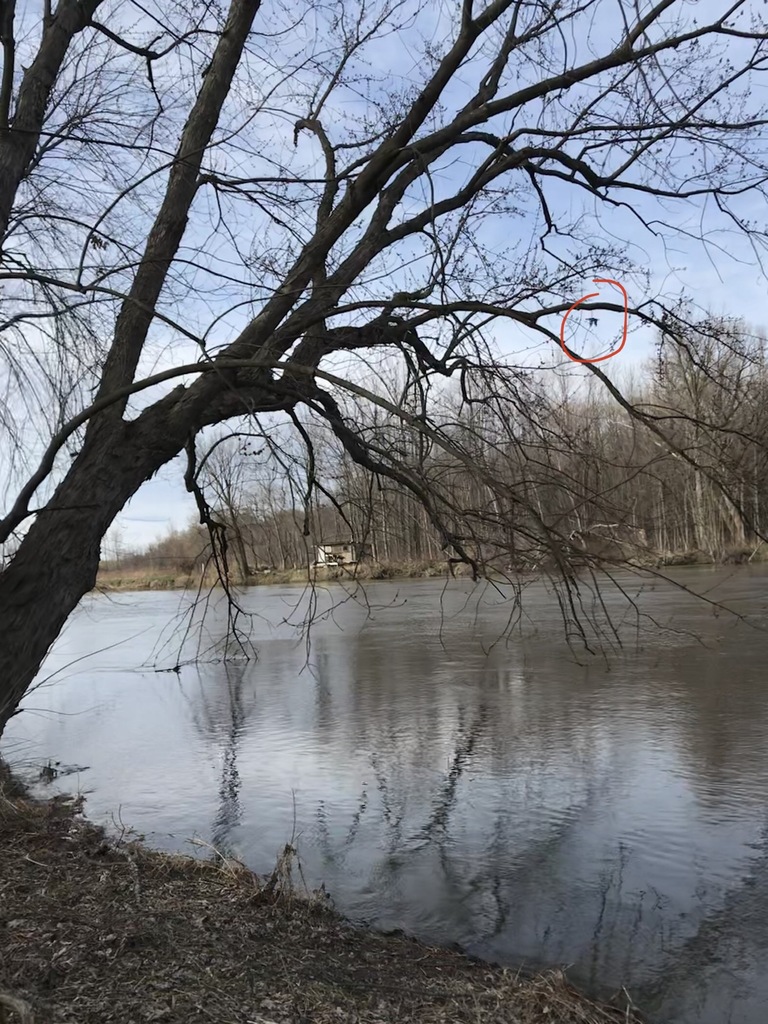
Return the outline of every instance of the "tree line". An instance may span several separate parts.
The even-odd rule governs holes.
[[[554,378],[550,371],[518,370],[514,387],[462,395],[453,389],[431,397],[431,421],[451,444],[448,452],[411,423],[419,403],[392,371],[388,393],[411,412],[407,420],[381,409],[356,428],[361,435],[374,431],[393,463],[417,480],[438,500],[441,513],[481,567],[528,572],[588,560],[596,563],[745,560],[760,556],[768,498],[765,439],[768,434],[768,381],[764,336],[738,321],[704,320],[674,340],[659,334],[655,356],[628,386],[632,404],[664,425],[664,440],[642,427],[587,376]],[[224,532],[227,564],[232,577],[242,581],[267,570],[307,569],[316,559],[319,545],[349,540],[377,566],[416,569],[445,562],[449,557],[427,508],[404,483],[362,470],[320,421],[305,420],[302,437],[275,422],[264,432],[247,425],[211,439],[199,462],[198,481],[209,521]],[[208,525],[196,522],[157,541],[142,552],[123,552],[109,561],[124,568],[190,572],[207,563],[214,552]]]

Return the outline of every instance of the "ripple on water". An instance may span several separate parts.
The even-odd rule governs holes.
[[[597,989],[627,984],[656,1018],[712,1023],[764,1024],[768,917],[768,704],[765,699],[765,637],[731,625],[662,584],[638,599],[658,618],[672,618],[676,633],[626,632],[626,647],[606,660],[577,657],[564,644],[556,605],[542,588],[529,588],[531,631],[496,644],[510,611],[489,591],[425,581],[407,585],[376,584],[372,611],[350,600],[315,625],[309,648],[286,619],[301,621],[306,600],[296,588],[256,589],[244,597],[256,619],[258,660],[247,664],[208,663],[159,676],[146,667],[162,656],[163,631],[179,606],[179,595],[155,593],[86,601],[52,653],[46,672],[60,670],[61,680],[36,692],[33,703],[53,712],[15,718],[3,743],[23,757],[91,765],[83,775],[54,781],[53,788],[83,787],[93,817],[118,815],[165,849],[187,849],[190,835],[232,849],[258,870],[268,870],[285,841],[295,836],[309,885],[325,882],[342,911],[385,927],[400,927],[434,941],[459,942],[475,953],[508,963],[573,964],[574,977]],[[745,609],[764,600],[765,569],[748,574],[680,573],[680,580]],[[225,627],[221,607],[208,626],[211,643]],[[329,593],[319,593],[321,611],[328,611]]]

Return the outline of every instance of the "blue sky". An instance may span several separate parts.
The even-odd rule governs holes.
[[[576,221],[583,236],[612,246],[618,259],[630,259],[636,270],[627,280],[611,261],[547,299],[571,302],[596,289],[592,276],[623,279],[632,305],[657,296],[689,296],[704,312],[742,317],[755,328],[765,323],[766,278],[750,242],[709,203],[663,203],[635,194],[626,197],[646,220],[663,215],[668,226],[654,225],[655,235],[625,209],[597,209],[591,195],[550,178],[543,185],[555,221]],[[166,310],[189,330],[204,332],[213,324],[209,341],[220,344],[232,340],[258,307],[274,277],[259,264],[290,243],[290,228],[305,225],[304,209],[297,206],[295,224],[282,228],[266,221],[252,204],[202,193],[187,233],[182,257],[194,258],[198,269],[188,271],[177,295],[166,300]],[[293,123],[307,112],[307,97],[317,81],[306,62],[328,26],[306,18],[278,41],[255,39],[226,111],[226,127],[245,126],[244,144],[219,145],[209,158],[213,168],[233,174],[272,174],[285,168],[304,173],[320,171],[320,149],[312,133],[302,132],[294,146]],[[443,49],[455,8],[437,3],[416,14],[404,37],[389,33],[372,43],[351,69],[347,81],[328,107],[324,118],[330,137],[340,142],[390,89],[411,89],[423,80],[430,61],[429,46]],[[181,460],[175,460],[142,488],[118,518],[115,529],[124,547],[144,546],[172,527],[184,526],[194,514],[194,504],[183,489]],[[551,43],[546,61],[572,66],[610,48],[620,36],[623,10],[631,9],[617,0],[598,0],[594,8]],[[538,203],[530,192],[519,196],[520,210],[486,219],[478,229],[488,250],[497,254],[497,268],[509,267],[511,277],[538,248]],[[161,323],[155,327],[139,372],[146,373],[197,358],[197,348]],[[134,230],[137,241],[141,238],[140,222],[156,209],[162,174],[135,193],[144,207],[118,205],[110,216],[114,231]],[[512,360],[569,364],[553,345],[520,354],[530,341],[510,326],[499,326],[493,333],[500,350]],[[616,359],[601,365],[612,375],[640,365],[652,353],[653,333],[632,322],[626,348]],[[591,339],[579,325],[572,346],[591,356],[603,350],[620,334],[620,315],[603,312]],[[168,103],[167,126],[179,119],[188,101],[173,65],[157,71],[157,85]],[[479,156],[470,145],[461,156],[434,167],[433,186],[441,192],[453,191],[469,172],[467,162]],[[727,8],[721,0],[677,1],[663,18],[705,19]],[[382,299],[423,264],[404,270],[404,254],[391,272],[358,292]],[[461,105],[467,89],[477,79],[479,63],[469,61],[444,97],[449,112]],[[513,61],[509,88],[515,88],[543,73],[530,52]],[[757,191],[738,200],[738,212],[766,225],[766,202]],[[698,154],[679,147],[668,154],[681,175],[691,170]],[[527,124],[540,126],[563,111],[536,105],[526,109]],[[421,182],[398,213],[405,216],[430,196]],[[754,74],[750,104],[765,102],[766,85]],[[224,283],[210,272],[234,269],[241,281]],[[269,28],[286,27],[296,13],[281,11]],[[140,174],[139,160],[126,155],[125,176]],[[560,254],[577,250],[561,237],[549,239]],[[740,40],[727,44],[736,58],[747,44]],[[26,17],[38,18],[35,5],[19,5]],[[493,128],[508,131],[511,126],[503,116]],[[600,158],[609,164],[622,154],[606,152]],[[361,83],[363,74],[373,78],[368,93]],[[139,20],[133,28],[137,42],[144,27]],[[581,88],[581,99],[589,98],[591,85]],[[416,7],[408,3],[401,8],[404,17]],[[218,222],[220,200],[227,221]],[[284,69],[302,66],[286,79]],[[547,325],[557,333],[557,317]],[[577,103],[569,91],[564,102]],[[254,109],[262,113],[252,124]]]

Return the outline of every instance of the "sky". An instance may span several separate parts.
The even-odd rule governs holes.
[[[598,218],[573,187],[551,179],[545,183],[546,199],[556,220],[577,218],[583,230],[614,246],[618,254],[632,259],[640,271],[627,285],[630,305],[643,302],[640,280],[645,271],[651,295],[689,295],[708,313],[742,317],[753,327],[765,325],[766,278],[748,240],[709,203],[662,209],[676,229],[648,231],[625,209],[612,209]],[[189,223],[183,256],[203,251],[206,269],[190,273],[173,310],[191,330],[204,330],[215,321],[210,337],[213,342],[229,341],[258,307],[259,296],[268,292],[269,271],[263,271],[264,291],[218,284],[209,271],[236,266],[255,283],[261,280],[252,265],[286,244],[290,226],[276,226],[254,214],[254,209],[209,196],[202,220]],[[263,100],[266,109],[261,120],[247,126],[252,148],[219,146],[211,158],[216,167],[234,174],[273,173],[281,167],[319,168],[320,151],[315,136],[303,131],[294,144],[292,121],[306,109],[300,88],[310,88],[312,75],[304,67],[286,84],[278,55],[288,53],[298,68],[317,28],[306,20],[276,42],[257,40],[228,110],[228,125],[245,124]],[[391,86],[404,90],[420,82],[427,57],[411,29],[405,47],[401,37],[386,34],[366,50],[364,61],[350,70],[339,98],[327,111],[328,131],[336,139],[343,137],[345,124],[367,114]],[[144,547],[173,528],[185,527],[195,514],[194,502],[184,489],[182,460],[177,459],[144,485],[118,517],[110,541],[124,548]],[[576,63],[619,39],[622,7],[617,0],[601,0],[595,8],[600,17],[581,18],[563,35],[560,59]],[[521,198],[522,212],[505,214],[485,222],[481,230],[487,246],[501,255],[508,246],[514,258],[525,258],[538,244],[531,208]],[[162,326],[156,328],[140,371],[146,373],[197,357],[197,350]],[[649,329],[632,322],[627,343],[619,357],[601,365],[608,371],[639,367],[652,354],[654,339]],[[417,22],[425,44],[442,47],[451,7],[438,3],[427,6]],[[578,336],[592,355],[604,350],[619,333],[620,316],[602,313],[591,341],[580,326]],[[171,69],[157,72],[157,85],[168,104],[168,121],[188,102]],[[700,0],[696,5],[677,0],[667,16],[704,19],[727,8],[723,0]],[[757,192],[738,199],[738,212],[766,226],[765,198]],[[438,168],[431,187],[454,190],[467,168],[458,163]],[[469,63],[446,95],[446,105],[457,105],[475,71]],[[500,327],[494,334],[500,350],[513,358],[518,347],[519,333]],[[594,286],[591,274],[559,297],[571,301],[599,288],[603,299],[605,286]],[[659,217],[660,203],[632,195],[633,206],[647,219]],[[512,65],[520,83],[542,73],[540,68],[522,60]],[[156,207],[159,193],[152,182],[141,197],[148,218]],[[767,99],[765,85],[755,76],[750,101],[757,104]],[[608,264],[599,269],[600,277],[621,277],[615,266]],[[217,224],[217,201],[229,215],[223,227]],[[37,17],[35,4],[21,4],[22,16]],[[124,25],[131,4],[115,4]],[[366,94],[362,73],[373,75],[374,84]],[[543,119],[547,112],[533,107],[527,117]],[[120,204],[110,214],[120,231]],[[696,154],[674,155],[687,166]],[[731,44],[735,56],[744,43],[737,40]],[[553,247],[565,245],[561,238],[552,238]],[[250,301],[250,305],[235,308],[237,301]],[[558,332],[557,318],[547,326]]]

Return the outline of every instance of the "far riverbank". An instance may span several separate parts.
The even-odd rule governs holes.
[[[381,563],[365,563],[355,566],[318,566],[282,569],[270,568],[255,572],[243,581],[232,581],[234,586],[258,586],[340,582],[450,578],[447,562],[431,561],[427,562]],[[156,568],[120,568],[104,566],[99,571],[96,590],[107,591],[183,590],[218,585],[215,569],[209,567],[203,572],[183,572],[180,567]],[[768,561],[768,545],[725,550],[717,556],[701,551],[675,552],[649,556],[646,552],[632,563],[610,562],[611,568],[638,567],[658,568],[715,565],[746,565]],[[468,577],[471,572],[466,565],[453,566],[453,576]],[[510,578],[516,578],[517,574],[510,570]],[[530,570],[519,575],[532,575]],[[500,572],[499,580],[506,578]]]

